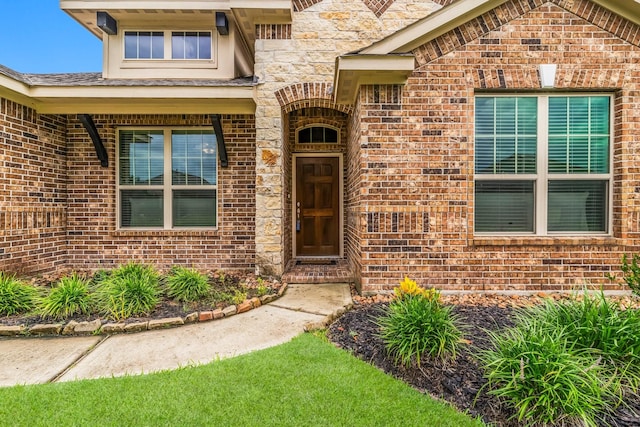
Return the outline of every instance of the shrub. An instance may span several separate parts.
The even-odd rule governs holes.
[[[81,277],[75,273],[70,276],[61,278],[47,296],[43,298],[40,304],[40,310],[43,315],[58,318],[65,318],[77,314],[87,314],[90,310],[90,297],[89,293],[88,280]]]
[[[207,276],[193,269],[189,269],[182,267],[174,267],[167,279],[168,290],[167,295],[179,301],[195,301],[209,294],[210,290],[210,286]]]
[[[576,350],[596,350],[602,358],[601,362],[608,376],[616,378],[622,386],[636,391],[640,382],[640,340],[637,336],[640,332],[640,310],[622,310],[618,304],[606,298],[602,291],[595,296],[584,295],[581,300],[574,298],[564,302],[547,301],[544,305],[530,308],[517,316],[517,322],[527,328],[538,328],[550,334],[559,329]]]
[[[25,283],[18,279],[13,275],[9,275],[0,271],[0,315],[10,315],[23,313],[33,309],[39,292],[33,287]]]
[[[150,313],[158,303],[160,294],[158,273],[152,267],[132,262],[114,270],[111,275],[103,280],[98,290],[98,299],[101,309],[108,315],[117,321],[128,317]]]
[[[408,366],[414,361],[419,365],[424,354],[443,361],[454,358],[461,341],[462,333],[457,324],[460,320],[451,312],[451,307],[441,305],[439,298],[439,293],[434,290],[425,290],[413,286],[407,277],[395,291],[397,297],[392,300],[385,312],[376,322],[380,329],[379,335],[395,362]]]
[[[480,358],[484,365],[486,377],[491,388],[490,393],[504,399],[515,408],[518,421],[528,425],[556,425],[563,424],[596,426],[597,414],[606,409],[614,396],[609,386],[601,381],[603,370],[593,352],[586,350],[576,350],[568,340],[563,329],[549,331],[542,328],[532,328],[527,325],[520,325],[500,333],[488,332],[496,349],[482,352]]]
[[[640,257],[638,254],[634,254],[630,262],[626,254],[624,254],[622,258],[622,264],[621,269],[623,273],[623,279],[625,282],[636,296],[640,296],[640,267],[638,264]]]

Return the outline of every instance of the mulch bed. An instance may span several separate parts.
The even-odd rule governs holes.
[[[223,309],[232,304],[222,302],[214,303],[209,299],[187,303],[178,302],[165,297],[161,297],[158,304],[152,312],[146,315],[130,317],[121,321],[126,324],[166,318],[183,317],[193,312],[206,311],[217,309]],[[248,299],[258,296],[257,289],[257,279],[255,275],[248,273],[221,274],[214,271],[209,272],[210,282],[214,291],[231,293],[235,290],[245,291]],[[9,326],[22,325],[29,327],[37,324],[75,321],[79,322],[92,321],[96,319],[106,320],[106,315],[99,313],[91,313],[84,315],[77,315],[66,317],[62,320],[50,318],[35,314],[26,314],[6,316],[0,316],[0,324]],[[60,273],[35,277],[30,280],[33,285],[45,289],[51,287],[63,275]],[[269,289],[269,294],[276,294],[283,284],[275,280],[268,280],[263,282]],[[85,273],[84,277],[90,277],[90,273]]]
[[[469,327],[465,331],[465,338],[471,340],[470,345],[464,346],[455,360],[444,364],[426,359],[422,360],[420,366],[414,365],[407,368],[395,365],[385,350],[382,340],[377,336],[378,330],[375,322],[386,306],[386,302],[358,304],[329,327],[329,339],[342,348],[349,351],[357,357],[374,365],[385,372],[405,382],[421,392],[448,402],[461,411],[473,417],[481,417],[485,422],[497,426],[519,426],[516,421],[511,420],[514,411],[487,393],[482,371],[474,355],[474,348],[486,349],[490,346],[486,330],[495,330],[512,325],[513,305],[502,300],[494,304],[456,304],[453,309]],[[640,426],[640,397],[634,395],[626,400],[628,407],[620,406],[614,414],[607,414],[600,425],[606,426],[619,426],[623,427]]]

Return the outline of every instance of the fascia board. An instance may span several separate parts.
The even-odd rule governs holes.
[[[630,21],[637,25],[640,25],[640,3],[635,0],[591,0],[595,3]]]
[[[364,84],[404,84],[415,68],[415,57],[409,53],[401,55],[347,55],[339,57],[336,61],[336,70],[334,76],[334,100],[341,104],[353,104],[359,87]]]
[[[106,99],[104,98],[137,99],[175,98],[186,99],[254,99],[254,87],[187,87],[179,86],[159,87],[137,86],[120,86],[116,87],[104,86],[86,86],[66,87],[62,86],[50,87],[39,86],[30,88],[29,95],[34,98],[58,98],[62,99],[87,98]]]
[[[375,43],[359,52],[363,54],[376,54],[405,53],[453,29],[470,20],[483,14],[508,1],[509,0],[459,0],[437,11],[423,19]]]
[[[65,99],[55,98],[51,99],[43,98],[37,100],[34,107],[40,114],[177,114],[255,114],[256,106],[254,99],[181,99],[177,98],[165,99],[130,99],[125,102],[119,99],[103,99],[87,98]]]

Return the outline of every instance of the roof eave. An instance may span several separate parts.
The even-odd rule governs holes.
[[[339,104],[354,104],[360,86],[372,84],[405,84],[409,76],[415,68],[415,57],[409,54],[397,55],[366,55],[358,54],[338,57],[336,61],[336,69],[334,77],[334,101]]]
[[[75,114],[79,113],[96,114],[166,114],[171,113],[194,114],[255,114],[255,86],[214,86],[210,87],[160,86],[153,87],[141,86],[29,86],[10,77],[0,74],[0,96],[36,109],[41,114]]]

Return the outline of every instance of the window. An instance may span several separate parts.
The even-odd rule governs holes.
[[[119,184],[119,223],[121,228],[146,228],[215,227],[217,223],[217,143],[213,131],[156,129],[152,130],[120,130],[119,135],[118,162]]]
[[[611,177],[610,155],[611,151],[611,97],[604,95],[591,96],[478,96],[475,103],[475,231],[479,233],[501,233],[542,235],[561,234],[605,234],[609,232]]]
[[[301,144],[312,143],[319,144],[317,143],[334,144],[338,143],[338,131],[335,129],[330,127],[314,125],[303,128],[298,131],[298,136],[297,141]]]
[[[211,32],[172,32],[172,59],[211,59]]]
[[[164,36],[162,32],[149,32],[127,31],[124,36],[125,42],[125,59],[164,59]]]
[[[171,52],[170,59],[177,60],[212,60],[212,32],[208,31],[193,32],[179,31],[170,32],[168,31],[124,31],[124,59],[151,59],[158,60],[169,59],[168,54],[165,58],[165,52]]]

